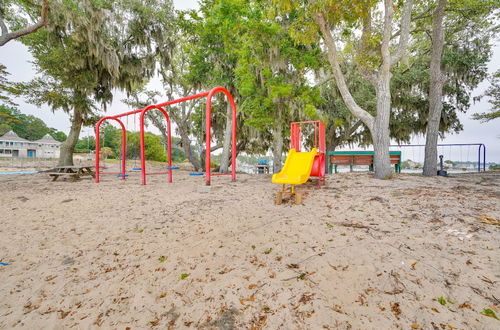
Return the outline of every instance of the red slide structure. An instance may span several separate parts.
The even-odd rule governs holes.
[[[302,142],[302,126],[307,124],[312,125],[314,130],[314,134],[312,146],[317,149],[317,154],[314,160],[310,175],[310,177],[315,177],[319,179],[318,184],[324,183],[325,177],[325,173],[326,145],[325,124],[321,121],[304,121],[300,122],[291,122],[291,134],[290,149],[295,149],[296,152],[301,152]]]
[[[95,182],[99,183],[101,174],[118,174],[124,181],[126,178],[126,146],[127,142],[126,135],[126,128],[120,118],[136,114],[140,114],[140,147],[142,184],[146,186],[146,179],[147,175],[157,175],[168,174],[168,182],[172,182],[172,164],[171,129],[170,118],[164,107],[183,102],[200,98],[207,97],[206,104],[205,123],[206,131],[205,135],[206,151],[206,155],[205,160],[206,164],[205,173],[206,185],[210,185],[211,181],[211,175],[222,175],[217,173],[212,174],[210,171],[211,155],[210,151],[211,147],[211,105],[213,96],[219,93],[224,93],[230,102],[232,109],[232,113],[231,172],[226,175],[231,175],[232,181],[236,181],[236,106],[233,98],[229,91],[222,87],[215,87],[210,91],[154,105],[150,105],[144,108],[112,116],[106,116],[100,119],[96,126],[96,152],[95,156],[96,172]],[[144,117],[147,112],[155,109],[160,111],[164,114],[167,125],[167,153],[168,161],[167,172],[151,173],[146,172],[145,146],[144,137],[145,132],[144,123]],[[107,120],[112,120],[116,121],[120,124],[122,131],[122,146],[121,169],[121,173],[100,172],[100,125]]]

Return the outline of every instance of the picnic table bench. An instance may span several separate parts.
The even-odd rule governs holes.
[[[336,174],[338,171],[337,169],[338,165],[349,165],[351,173],[353,170],[353,165],[368,165],[370,171],[373,171],[373,167],[374,151],[338,151],[336,152],[328,152],[328,172],[332,174],[332,166]],[[390,163],[395,165],[395,173],[401,173],[401,151],[389,151]]]
[[[60,176],[68,176],[74,181],[78,180],[83,176],[91,176],[95,178],[94,166],[58,166],[49,172],[45,172],[52,177],[52,181],[56,181]]]

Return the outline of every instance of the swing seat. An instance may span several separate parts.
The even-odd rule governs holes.
[[[127,177],[130,175],[117,175],[117,177]]]
[[[132,170],[136,171],[140,171],[142,169],[140,168],[132,168]]]
[[[204,173],[189,173],[190,176],[200,176],[204,175]]]
[[[179,169],[181,168],[177,166],[175,167],[166,167],[166,169],[171,169],[172,170]]]

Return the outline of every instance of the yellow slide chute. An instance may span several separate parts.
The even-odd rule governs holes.
[[[296,150],[292,148],[290,150],[284,165],[280,173],[274,174],[272,178],[272,183],[283,184],[292,184],[292,185],[305,183],[309,179],[314,161],[315,157],[317,154],[317,149],[313,148],[310,152],[296,152]]]

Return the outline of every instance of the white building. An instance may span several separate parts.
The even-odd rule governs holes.
[[[60,147],[61,143],[56,140],[51,136],[47,134],[42,139],[35,141],[29,141],[20,137],[12,131],[11,131],[0,137],[0,157],[18,158],[58,158],[60,153]]]

